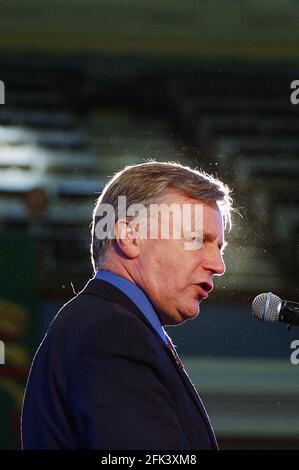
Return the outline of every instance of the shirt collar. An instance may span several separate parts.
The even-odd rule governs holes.
[[[148,298],[145,294],[141,288],[132,282],[122,277],[115,273],[103,270],[102,271],[98,271],[95,277],[97,279],[106,281],[110,283],[119,289],[127,295],[135,304],[151,324],[166,345],[168,344],[167,339],[166,333],[163,327],[157,314]]]

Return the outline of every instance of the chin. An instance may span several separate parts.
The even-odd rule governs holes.
[[[195,318],[199,315],[200,311],[200,303],[198,300],[194,300],[192,303],[180,311],[180,316],[181,314],[182,319],[181,323],[187,321],[187,320],[191,320]]]
[[[200,312],[200,301],[194,299],[186,305],[186,304],[181,307],[180,306],[173,308],[172,312],[168,311],[163,313],[165,314],[160,315],[160,319],[163,326],[172,326],[179,325],[183,323],[188,320],[191,320],[197,317]]]

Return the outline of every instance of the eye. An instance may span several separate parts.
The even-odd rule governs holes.
[[[196,248],[199,249],[201,248],[203,244],[203,240],[202,235],[200,235],[194,234],[196,235],[189,234],[189,235],[185,237],[185,242],[190,243],[193,247],[194,250]]]
[[[203,238],[200,236],[194,236],[190,238],[190,242],[198,249],[202,248],[204,241],[203,243]]]

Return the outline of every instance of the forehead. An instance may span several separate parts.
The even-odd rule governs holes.
[[[160,204],[165,204],[169,206],[175,204],[180,206],[181,214],[190,214],[191,230],[198,230],[199,224],[199,218],[201,226],[200,231],[205,233],[205,232],[214,237],[218,237],[222,240],[224,238],[223,231],[224,233],[223,215],[216,201],[209,203],[201,201],[202,200],[192,198],[182,193],[173,191],[168,193],[160,202]],[[190,207],[190,211],[181,210],[186,206]],[[176,225],[176,221],[174,220],[174,225]],[[184,219],[182,216],[182,220],[188,220]]]

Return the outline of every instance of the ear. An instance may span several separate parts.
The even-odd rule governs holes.
[[[124,219],[120,219],[116,222],[114,230],[115,236],[115,241],[122,253],[126,256],[131,259],[135,258],[139,255],[140,245],[139,232],[139,228],[137,224],[133,224],[128,220]]]

